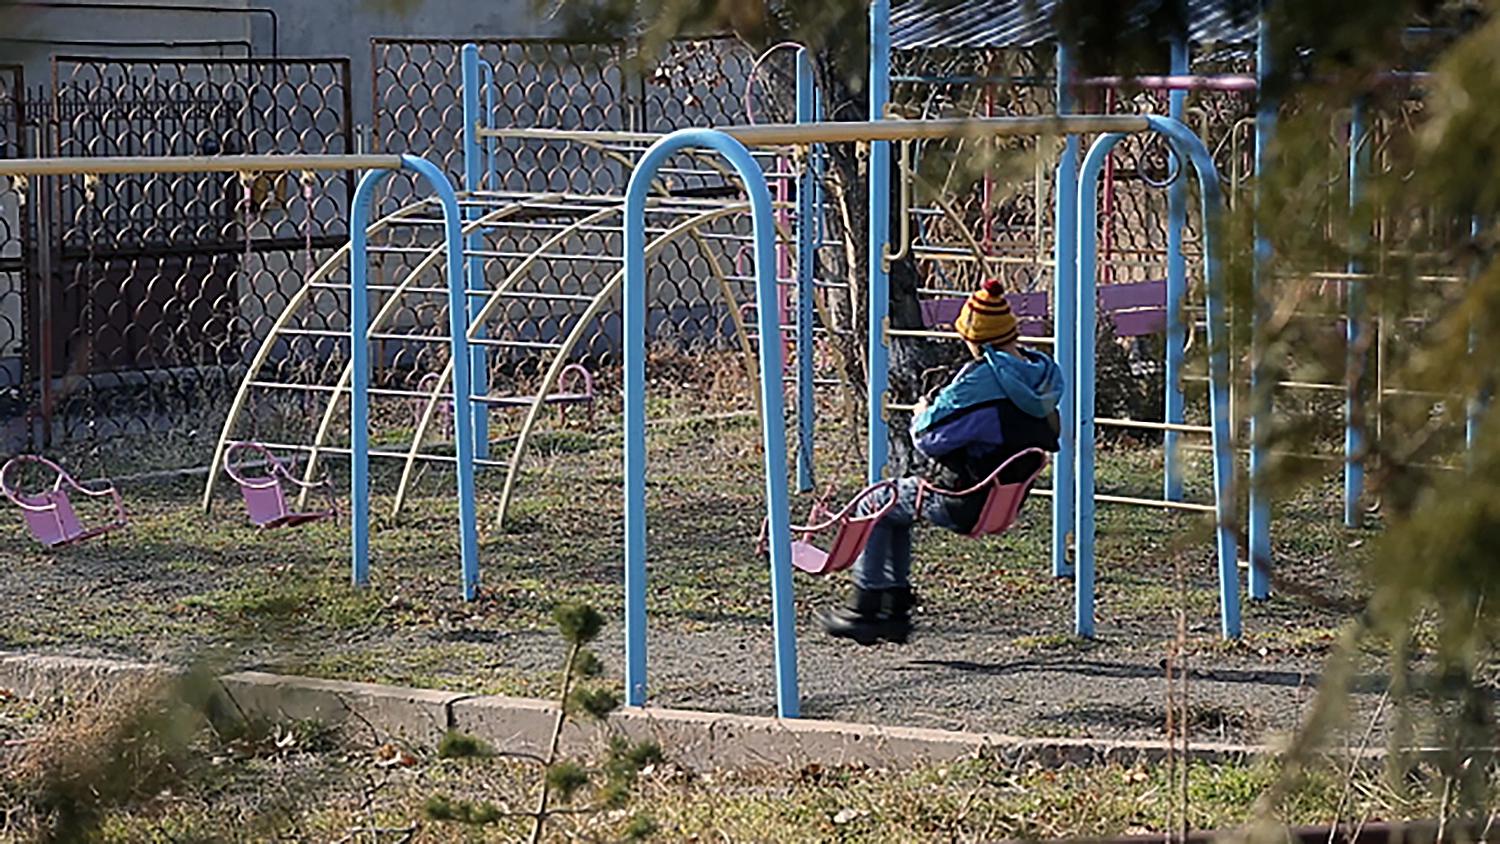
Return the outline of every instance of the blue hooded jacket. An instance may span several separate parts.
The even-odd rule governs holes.
[[[911,432],[917,448],[932,459],[979,458],[1007,446],[1010,454],[1030,446],[1056,451],[1056,432],[1050,424],[1056,412],[1063,384],[1060,368],[1047,354],[1023,348],[1019,356],[986,347],[983,358],[966,365],[925,410],[913,418]]]

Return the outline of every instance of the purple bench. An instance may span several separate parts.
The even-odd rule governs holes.
[[[1166,284],[1164,280],[1106,285],[1098,288],[1099,314],[1112,322],[1117,336],[1123,338],[1145,336],[1164,332],[1166,327]],[[1006,294],[1006,298],[1019,320],[1022,337],[1044,336],[1047,330],[1045,323],[1050,313],[1050,296],[1044,292]],[[944,298],[921,301],[923,323],[928,329],[950,328],[957,317],[964,299]]]

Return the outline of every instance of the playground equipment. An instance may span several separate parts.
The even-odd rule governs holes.
[[[254,442],[234,442],[225,450],[223,470],[240,488],[251,523],[261,528],[293,527],[337,516],[337,508],[331,482],[327,477],[308,483],[301,480],[264,445]],[[286,498],[284,483],[294,488],[321,491],[327,499],[327,506],[322,509],[302,512],[292,510]],[[244,466],[236,467],[236,457],[247,453],[254,455],[267,470],[267,474],[257,477],[246,474]]]
[[[974,538],[1003,535],[1016,522],[1035,482],[1048,465],[1049,457],[1045,451],[1033,448],[1021,451],[1007,459],[982,481],[965,490],[949,490],[938,487],[924,480],[920,481],[915,508],[921,514],[923,499],[928,495],[937,495],[950,498],[964,498],[981,493],[986,495],[976,522],[968,534]]]
[[[126,527],[128,523],[120,493],[111,483],[99,489],[91,489],[79,483],[59,465],[43,457],[34,455],[20,455],[13,458],[0,467],[0,492],[22,511],[24,520],[31,534],[46,547],[53,548],[76,544]],[[70,491],[95,499],[107,499],[112,510],[108,520],[89,527],[83,525],[70,496]],[[36,493],[22,491],[14,474],[29,465],[39,466],[54,476],[53,482]]]
[[[898,492],[896,482],[887,480],[867,487],[855,496],[837,513],[829,513],[821,500],[814,505],[807,525],[791,525],[790,530],[799,537],[791,543],[792,565],[799,570],[814,575],[832,574],[848,569],[863,551],[872,529],[896,503]],[[835,528],[828,550],[824,551],[812,542],[815,535],[830,528]],[[764,557],[768,550],[769,521],[763,521],[757,552]],[[863,503],[883,495],[885,499],[868,513],[860,513]]]
[[[663,162],[687,146],[716,150],[735,168],[749,197],[755,232],[758,330],[761,337],[777,335],[773,205],[763,173],[749,153],[750,146],[853,142],[872,143],[962,135],[1016,135],[1101,133],[1116,140],[1125,133],[1154,132],[1172,144],[1180,159],[1193,165],[1202,192],[1205,218],[1212,222],[1218,211],[1217,171],[1200,140],[1178,122],[1156,117],[1066,116],[1062,117],[807,124],[679,131],[658,140],[636,167],[627,193],[625,259],[626,696],[632,706],[646,701],[645,311],[646,285],[645,205],[651,181]],[[783,395],[773,387],[782,368],[780,344],[759,344],[767,507],[766,532],[770,563],[779,714],[792,718],[798,711],[796,665],[790,573],[794,567],[787,510],[786,431],[780,423]],[[1232,471],[1215,471],[1220,564],[1221,628],[1226,636],[1239,635],[1239,584],[1230,525],[1233,517]],[[872,381],[885,378],[888,333],[879,305],[888,295],[872,273],[870,300],[870,439],[872,476],[883,467],[885,438],[884,397]],[[1080,444],[1074,468],[1080,479],[1078,499],[1071,502],[1076,530],[1092,532],[1093,413],[1077,417],[1065,401],[1064,424]],[[1211,354],[1212,434],[1218,469],[1231,468],[1227,356],[1221,349]],[[1074,332],[1092,334],[1094,301],[1091,283],[1079,309],[1068,299],[1058,309],[1058,352],[1074,346]],[[1093,631],[1093,546],[1079,542],[1076,627],[1085,636]],[[1218,340],[1226,305],[1217,260],[1205,264],[1211,333]],[[1080,395],[1091,407],[1094,361],[1091,344],[1068,358]],[[1020,495],[999,500],[990,524],[997,526],[1012,516]],[[879,231],[871,231],[872,268],[879,265],[886,244]],[[878,229],[882,214],[872,210],[872,229]],[[888,193],[872,185],[872,202]],[[881,167],[871,165],[872,180],[880,181]],[[879,99],[879,85],[872,87],[872,107]]]

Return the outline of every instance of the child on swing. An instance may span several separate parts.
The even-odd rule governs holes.
[[[967,298],[954,324],[973,357],[930,403],[924,395],[914,412],[910,432],[916,448],[936,464],[925,481],[941,489],[966,490],[985,480],[1010,457],[1033,447],[1056,453],[1060,426],[1057,408],[1062,386],[1062,372],[1050,356],[1019,345],[1019,326],[997,280],[991,280]],[[871,646],[881,640],[906,643],[912,629],[911,612],[918,602],[910,582],[912,524],[919,518],[957,533],[969,533],[977,522],[988,491],[982,490],[960,498],[929,493],[921,497],[921,513],[917,512],[920,478],[907,476],[898,481],[897,501],[873,528],[863,553],[853,565],[854,592],[845,606],[822,613],[821,621],[827,634]],[[888,494],[870,496],[860,506],[861,516],[880,510]],[[1001,481],[1022,482],[1036,466],[1018,467],[1018,477]]]

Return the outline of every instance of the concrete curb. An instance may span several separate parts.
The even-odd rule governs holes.
[[[1169,754],[1166,742],[1029,737],[803,719],[798,720],[656,708],[618,710],[605,723],[570,722],[561,738],[568,753],[593,751],[607,735],[657,741],[673,761],[691,770],[797,769],[809,766],[906,767],[985,754],[1046,765],[1155,762]],[[543,753],[558,714],[555,705],[543,700],[488,696],[253,672],[238,672],[218,678],[228,703],[247,717],[275,720],[310,720],[370,733],[378,741],[391,741],[417,748],[432,748],[449,729],[470,734],[510,753]],[[175,669],[160,665],[0,652],[0,688],[28,698],[83,694],[132,679],[171,673]],[[1190,755],[1204,761],[1238,761],[1271,753],[1267,747],[1220,744],[1193,744]]]

